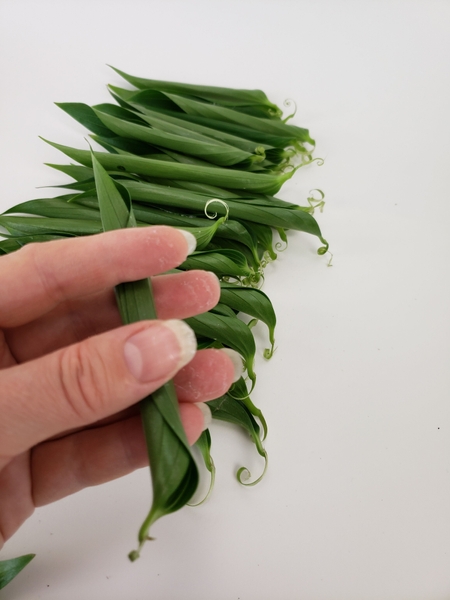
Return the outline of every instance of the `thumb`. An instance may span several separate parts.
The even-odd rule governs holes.
[[[0,457],[8,459],[28,449],[41,441],[70,429],[82,427],[113,414],[133,404],[154,391],[174,376],[177,371],[191,360],[195,354],[197,346],[195,335],[190,327],[182,321],[175,320],[161,321],[154,320],[136,323],[116,329],[62,349],[38,359],[0,371],[0,388],[2,392],[0,399]]]

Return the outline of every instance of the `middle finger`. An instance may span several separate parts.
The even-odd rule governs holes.
[[[10,349],[17,362],[24,362],[43,355],[86,338],[122,325],[113,291],[109,290],[92,296],[65,302],[49,313],[25,325],[5,331],[5,336]],[[153,292],[158,317],[162,319],[181,319],[196,315],[211,309],[217,304],[221,292],[216,275],[205,271],[188,271],[186,272],[159,276],[152,278]]]

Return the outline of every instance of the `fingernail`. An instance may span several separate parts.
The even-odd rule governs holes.
[[[194,235],[187,231],[180,229],[179,228],[180,233],[185,237],[188,247],[188,255],[192,254],[195,250],[197,245],[197,241]]]
[[[169,320],[157,322],[129,338],[124,345],[124,358],[130,372],[136,379],[144,383],[154,381],[166,377],[170,377],[193,358],[197,349],[197,342],[193,330],[184,322],[180,320]]]
[[[221,351],[227,355],[231,360],[233,364],[234,370],[234,376],[233,383],[237,382],[240,379],[244,372],[244,366],[242,358],[240,354],[234,350],[229,348],[222,348]]]
[[[210,407],[205,403],[204,402],[200,402],[198,403],[194,403],[200,410],[202,413],[204,418],[204,422],[203,431],[207,429],[211,423],[212,421],[212,415]]]

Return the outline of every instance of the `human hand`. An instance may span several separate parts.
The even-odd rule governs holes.
[[[190,328],[179,320],[210,310],[219,300],[220,288],[216,277],[206,271],[193,271],[170,275],[157,275],[180,265],[187,257],[189,236],[169,227],[150,227],[110,232],[93,236],[29,245],[0,259],[0,547],[33,512],[34,507],[44,505],[89,486],[104,483],[148,464],[146,448],[137,402],[173,377],[180,403],[180,413],[189,443],[194,443],[208,423],[208,407],[203,403],[224,394],[239,374],[239,364],[232,352],[211,349],[196,352],[195,336]],[[112,289],[120,282],[137,280],[152,276],[153,290],[159,320],[122,326]]]

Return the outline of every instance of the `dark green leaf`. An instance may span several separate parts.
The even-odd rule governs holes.
[[[51,167],[64,173],[68,175],[77,181],[83,181],[91,178],[93,181],[93,169],[85,166],[75,165],[72,164],[68,165],[63,165],[50,163],[46,163],[46,165]]]
[[[294,171],[280,175],[251,173],[234,169],[225,169],[217,167],[205,167],[159,161],[146,158],[128,155],[119,155],[97,152],[95,156],[99,162],[106,170],[121,171],[159,178],[168,178],[209,183],[227,188],[240,189],[270,194],[276,193],[281,187],[283,183],[292,177]],[[92,159],[89,151],[69,147],[44,140],[71,158],[88,167],[92,166]]]
[[[146,89],[139,94],[139,102],[148,107],[154,110],[163,111],[169,111],[176,114],[184,112],[163,93],[159,91]],[[128,90],[111,85],[109,85],[109,91],[122,107],[130,108],[129,101],[136,96],[136,90]]]
[[[147,157],[151,158],[154,154],[159,152],[158,148],[149,143],[134,139],[119,136],[111,137],[98,136],[93,133],[90,137],[109,152],[115,154],[133,154],[137,156]]]
[[[112,131],[119,136],[135,139],[149,143],[156,146],[167,148],[193,156],[199,157],[209,162],[222,166],[230,166],[248,159],[252,155],[247,152],[214,140],[210,139],[201,140],[183,135],[172,133],[153,127],[140,125],[123,120],[104,113],[95,109],[95,113],[101,121]]]
[[[150,511],[139,532],[139,548],[129,554],[131,560],[137,559],[141,548],[149,536],[150,527],[157,519],[181,508],[188,503],[197,488],[198,480],[198,471],[190,450],[181,421],[176,393],[172,382],[168,382],[151,396],[142,400],[140,406],[151,470],[153,489],[153,501]],[[123,187],[112,180],[92,155],[99,205],[104,229],[109,230],[133,226],[135,222],[128,193]],[[118,304],[124,322],[128,323],[143,319],[155,318],[156,314],[152,294],[150,280],[146,279],[136,282],[121,284],[117,289]]]
[[[250,483],[243,481],[243,477],[249,478],[251,475],[247,468],[241,467],[237,473],[237,477],[240,482],[245,485],[254,485],[260,481],[266,472],[267,466],[267,453],[262,444],[259,433],[259,427],[251,413],[243,403],[229,394],[225,395],[215,400],[208,402],[213,418],[228,422],[235,425],[242,427],[250,436],[255,445],[258,452],[265,460],[265,464],[263,472],[256,480]]]
[[[35,556],[35,554],[28,554],[12,559],[0,561],[0,589],[4,588],[4,587],[22,571]]]
[[[307,129],[303,129],[296,126],[286,124],[281,121],[255,117],[251,115],[246,115],[232,109],[212,104],[208,104],[175,94],[170,93],[166,93],[167,97],[180,107],[184,111],[188,114],[219,120],[243,126],[267,133],[276,136],[283,136],[287,138],[293,138],[301,142],[306,142],[314,145],[314,140],[312,140]]]
[[[256,275],[250,268],[244,255],[233,249],[227,250],[223,249],[219,251],[209,250],[195,252],[189,256],[179,267],[184,270],[203,269],[214,272],[218,277],[228,276],[238,278],[251,278]]]
[[[107,128],[97,116],[91,107],[82,103],[57,103],[55,104],[84,126],[90,131],[99,135],[108,137],[112,134],[111,130]]]
[[[229,317],[236,317],[236,313],[233,309],[226,305],[219,302],[210,312],[221,315]]]
[[[46,241],[50,241],[63,238],[68,236],[57,235],[43,234],[37,235],[29,235],[19,236],[3,240],[0,240],[0,254],[7,254],[15,251],[20,249],[24,246],[29,243],[38,243]]]
[[[19,213],[48,217],[79,220],[83,219],[92,221],[100,218],[99,211],[95,209],[82,206],[75,203],[68,202],[64,198],[56,197],[58,198],[35,199],[17,205],[7,210],[4,214]]]
[[[140,89],[161,91],[164,92],[172,92],[177,94],[193,96],[215,103],[234,107],[237,106],[249,106],[256,105],[266,109],[265,114],[277,116],[281,116],[281,111],[278,106],[270,102],[265,93],[261,90],[238,89],[215,86],[208,86],[175,82],[171,82],[142,78],[133,76],[113,67],[115,71],[131,84]]]
[[[254,385],[256,378],[253,368],[254,359],[256,350],[255,343],[252,332],[246,324],[236,317],[229,317],[209,312],[197,316],[186,319],[186,321],[192,328],[197,336],[212,339],[224,346],[234,349],[243,357],[249,377]]]
[[[223,131],[235,136],[250,140],[259,145],[276,147],[282,149],[298,144],[294,136],[286,137],[286,135],[275,135],[235,123],[223,121],[217,119],[204,117],[191,114],[186,114],[182,112],[177,112],[162,108],[161,112],[188,122],[192,122],[203,126],[212,128]]]
[[[177,131],[181,136],[181,130],[184,130],[184,135],[199,136],[199,139],[204,138],[211,138],[243,150],[252,154],[256,153],[264,157],[266,150],[275,150],[282,152],[280,149],[273,149],[271,146],[258,144],[253,141],[239,137],[214,128],[208,127],[183,119],[178,118],[172,115],[158,111],[154,111],[144,106],[140,106],[138,102],[139,95],[138,95],[129,100],[131,104],[142,111],[141,117],[150,124],[164,130],[173,132]],[[170,129],[169,126],[174,126],[178,129]]]
[[[267,295],[262,291],[254,288],[235,285],[221,281],[221,291],[220,302],[228,306],[236,311],[242,312],[259,320],[265,323],[269,330],[269,337],[271,344],[271,350],[264,355],[268,358],[273,352],[275,340],[274,336],[276,324],[276,316],[271,302]]]
[[[51,234],[68,235],[91,235],[102,231],[101,224],[99,221],[92,221],[84,220],[33,217],[31,216],[25,217],[5,215],[0,215],[0,226],[5,228],[12,235],[17,235],[21,236],[26,235]]]
[[[210,483],[209,488],[207,493],[201,501],[194,504],[190,504],[190,506],[197,506],[201,504],[207,500],[210,495],[212,491],[214,486],[216,469],[211,454],[211,437],[210,433],[207,428],[200,436],[195,444],[199,451],[202,457],[204,465],[210,474]]]

